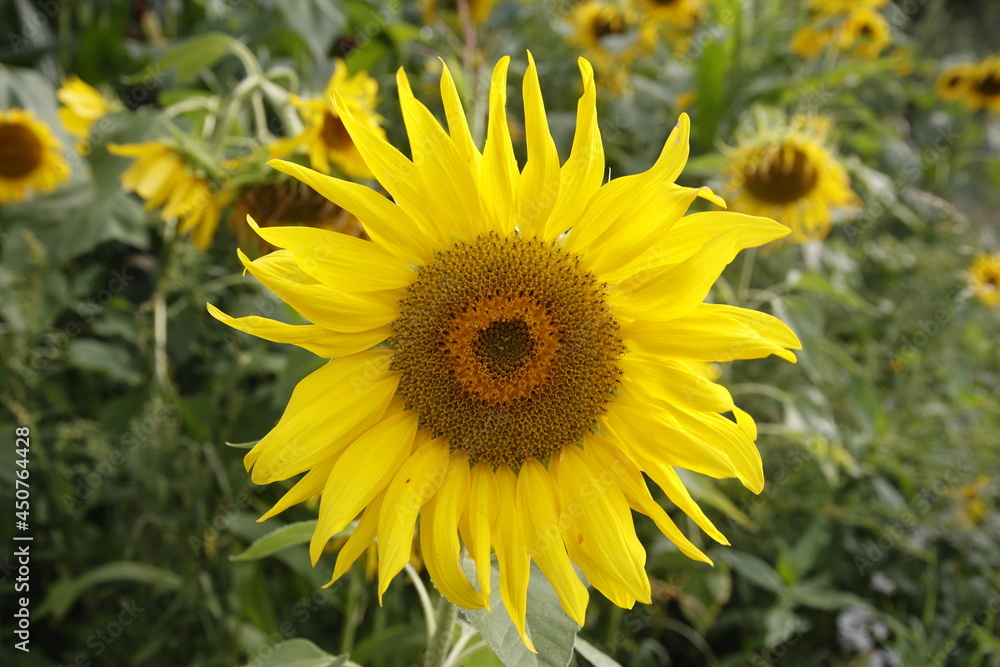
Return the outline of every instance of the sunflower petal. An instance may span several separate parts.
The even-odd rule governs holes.
[[[416,519],[421,507],[438,491],[444,479],[449,460],[449,446],[444,439],[438,438],[430,441],[412,453],[396,474],[389,486],[380,512],[378,533],[379,575],[379,601],[393,578],[410,559]]]
[[[493,528],[499,512],[499,492],[496,479],[490,466],[485,461],[480,461],[472,469],[468,504],[459,525],[461,535],[476,566],[478,589],[480,594],[488,609],[491,591],[491,539]]]
[[[529,459],[522,464],[517,480],[517,516],[529,555],[533,558],[554,588],[567,614],[582,627],[585,623],[586,609],[589,598],[587,590],[578,577],[559,533],[559,513],[557,493],[553,482],[545,468],[535,459]]]
[[[290,507],[305,501],[320,494],[326,483],[330,472],[340,453],[334,455],[328,460],[309,470],[276,504],[256,521],[261,522],[282,512]]]
[[[627,383],[635,385],[638,390],[647,395],[668,403],[681,405],[692,409],[716,412],[727,412],[735,407],[730,393],[725,387],[709,380],[695,372],[685,363],[656,358],[645,354],[634,352],[623,356],[619,362],[623,377]]]
[[[350,355],[370,348],[382,342],[392,334],[388,325],[365,332],[353,333],[336,333],[317,325],[293,325],[257,316],[234,318],[224,313],[211,304],[206,304],[209,312],[215,319],[237,330],[272,342],[293,344],[303,348],[323,358],[332,359]]]
[[[479,609],[486,606],[482,596],[473,588],[460,565],[461,557],[461,546],[458,536],[459,520],[468,506],[470,490],[470,472],[468,458],[464,453],[452,454],[443,483],[437,493],[426,503],[421,512],[420,528],[421,552],[426,568],[436,586],[449,601],[461,607],[469,609]]]
[[[537,653],[525,627],[526,617],[527,592],[530,576],[530,559],[521,534],[521,528],[516,517],[516,498],[517,478],[510,468],[503,464],[498,467],[495,473],[498,495],[498,506],[505,509],[498,513],[493,531],[493,535],[500,574],[500,593],[506,609],[527,648],[534,653]]]
[[[499,60],[493,71],[490,93],[489,115],[480,182],[482,203],[494,228],[498,230],[501,236],[506,236],[512,232],[516,223],[516,207],[515,200],[516,186],[519,174],[507,123],[505,107],[506,101],[506,79],[510,58],[505,56]]]
[[[453,78],[447,64],[441,58],[442,70],[440,85],[442,100],[451,137],[467,161],[474,175],[478,175],[480,171],[482,156],[475,144],[472,137],[465,112]]]
[[[517,224],[522,234],[532,236],[543,232],[549,216],[557,201],[560,188],[560,170],[558,153],[549,129],[535,63],[529,50],[528,55],[528,67],[523,80],[523,93],[527,155],[527,161],[518,181],[517,190]]]
[[[559,195],[554,208],[545,226],[544,235],[546,239],[554,238],[576,224],[590,200],[598,192],[604,177],[604,151],[597,119],[596,104],[596,91],[593,68],[587,60],[579,58],[578,62],[583,82],[584,93],[578,102],[577,121],[570,157],[561,169]]]
[[[384,496],[384,492],[377,495],[366,507],[354,531],[339,551],[332,576],[329,582],[322,587],[326,588],[330,586],[346,573],[361,555],[366,552],[375,540],[378,533],[378,521]]]
[[[318,521],[310,543],[310,555],[313,565],[317,562],[326,544],[333,535],[342,530],[381,492],[385,489],[410,455],[411,447],[417,428],[417,416],[411,409],[387,417],[367,431],[349,445],[335,464],[322,495]],[[372,452],[379,452],[377,457],[372,457]]]

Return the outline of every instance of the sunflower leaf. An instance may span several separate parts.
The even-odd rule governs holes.
[[[309,640],[296,638],[278,644],[251,663],[257,667],[279,666],[284,667],[339,667],[346,664],[348,659],[348,654],[335,656],[324,651]]]
[[[532,563],[528,592],[526,625],[538,654],[531,653],[524,645],[500,597],[499,571],[495,563],[491,567],[492,589],[490,613],[485,609],[475,610],[460,609],[466,619],[479,633],[501,661],[508,667],[566,667],[572,658],[576,636],[580,628],[564,611],[555,591],[542,572]],[[465,572],[475,579],[475,565],[468,558],[465,562]]]
[[[290,547],[309,542],[316,525],[316,520],[310,520],[293,523],[280,527],[255,541],[245,550],[239,554],[230,556],[231,561],[247,561],[260,559]]]

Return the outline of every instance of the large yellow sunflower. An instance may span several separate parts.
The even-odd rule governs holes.
[[[398,74],[399,98],[413,156],[408,159],[357,118],[339,95],[335,106],[356,145],[392,200],[373,190],[287,162],[272,163],[359,217],[371,241],[313,228],[257,228],[263,239],[283,249],[253,261],[240,254],[246,269],[312,323],[296,326],[253,316],[234,318],[209,305],[211,315],[239,330],[278,342],[293,343],[333,360],[300,382],[279,422],[244,458],[254,483],[265,484],[306,473],[261,520],[320,494],[319,520],[309,548],[314,563],[331,537],[362,516],[335,564],[335,580],[377,539],[380,596],[408,559],[417,520],[424,564],[439,590],[456,605],[481,609],[490,598],[490,553],[498,557],[501,598],[527,646],[532,647],[525,611],[530,559],[548,576],[570,618],[583,625],[589,593],[573,569],[576,563],[593,586],[622,608],[651,600],[643,548],[636,536],[631,510],[648,515],[686,556],[710,562],[653,499],[643,473],[715,540],[728,544],[684,488],[675,466],[718,478],[735,477],[755,493],[764,483],[754,421],[734,404],[728,392],[695,372],[688,363],[777,356],[793,361],[800,342],[782,321],[763,313],[704,301],[714,282],[739,250],[783,237],[789,230],[770,220],[721,211],[681,216],[698,196],[722,203],[710,190],[675,185],[688,156],[689,119],[683,114],[650,171],[606,182],[592,67],[580,59],[583,84],[572,151],[562,167],[548,127],[535,65],[530,56],[523,84],[527,163],[517,168],[505,112],[509,57],[501,59],[493,71],[485,149],[475,146],[453,78],[445,68],[440,79],[448,132],[414,96],[404,72]],[[459,564],[463,544],[477,566],[476,588]]]
[[[211,244],[224,202],[207,181],[193,172],[183,157],[172,147],[161,141],[152,141],[143,143],[116,145],[111,143],[107,149],[114,155],[133,158],[134,162],[122,174],[121,181],[124,188],[137,194],[145,200],[145,209],[150,210],[162,207],[161,215],[164,219],[174,217],[179,219],[178,232],[182,234],[191,232],[194,244],[201,250],[207,249]]]
[[[976,297],[989,306],[995,306],[1000,305],[1000,253],[989,255],[980,255],[975,258],[969,272],[969,282]]]
[[[726,193],[734,209],[754,215],[771,216],[791,228],[791,241],[798,243],[825,238],[832,227],[832,209],[854,209],[860,202],[851,189],[849,177],[832,152],[825,144],[830,126],[828,118],[797,116],[788,123],[762,129],[757,136],[746,138],[731,152],[725,169]]]
[[[299,110],[306,127],[300,134],[274,143],[270,149],[273,157],[286,157],[300,147],[306,147],[312,168],[324,173],[329,173],[331,162],[347,177],[370,178],[374,175],[366,164],[345,125],[339,112],[332,103],[333,95],[337,93],[344,101],[345,107],[367,128],[384,139],[385,134],[381,126],[382,118],[375,111],[378,95],[378,83],[365,72],[349,75],[343,60],[337,60],[323,97],[307,100],[293,95],[292,102]]]
[[[32,190],[50,192],[69,177],[70,169],[62,154],[62,145],[47,125],[36,119],[30,111],[16,108],[0,111],[0,205],[24,200]]]
[[[78,152],[85,153],[89,146],[88,136],[93,124],[112,110],[112,106],[99,91],[89,85],[75,75],[63,80],[62,86],[56,93],[57,97],[62,104],[57,113],[66,131],[80,139],[76,148]]]

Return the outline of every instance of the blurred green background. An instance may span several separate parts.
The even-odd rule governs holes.
[[[845,169],[861,205],[850,215],[835,212],[829,236],[745,253],[727,269],[717,291],[729,303],[771,311],[792,325],[805,347],[795,367],[774,359],[723,365],[720,380],[758,421],[768,486],[755,498],[737,483],[685,479],[734,546],[705,546],[715,568],[688,561],[645,521],[636,522],[647,551],[655,604],[622,611],[595,594],[580,637],[622,665],[836,665],[853,666],[1000,665],[1000,516],[1000,309],[968,275],[975,257],[1000,252],[1000,110],[936,88],[947,68],[996,56],[1000,5],[986,0],[869,2],[889,27],[889,40],[872,55],[831,44],[810,58],[790,47],[798,30],[840,25],[814,3],[753,0],[692,3],[694,20],[663,26],[641,19],[642,3],[607,3],[625,16],[625,28],[595,37],[580,26],[583,2],[499,2],[450,3],[353,0],[11,0],[0,5],[0,109],[29,108],[62,142],[70,177],[56,189],[0,206],[0,412],[2,496],[0,562],[4,610],[15,609],[15,427],[30,427],[31,653],[15,650],[14,619],[4,612],[0,660],[16,665],[287,665],[276,645],[307,638],[321,656],[347,654],[359,665],[418,664],[427,641],[417,590],[405,577],[396,578],[380,607],[363,563],[327,590],[334,553],[312,569],[303,544],[262,557],[233,558],[276,527],[314,519],[314,509],[301,505],[264,524],[254,523],[290,486],[254,487],[242,467],[242,450],[225,444],[255,441],[276,423],[296,382],[323,363],[317,356],[234,332],[205,314],[206,300],[235,315],[257,314],[295,321],[282,303],[241,272],[236,246],[256,257],[241,221],[253,187],[278,183],[263,164],[267,141],[294,133],[288,93],[317,98],[339,59],[379,82],[377,112],[392,143],[407,150],[393,78],[404,67],[418,96],[436,111],[441,56],[456,75],[475,129],[481,130],[489,70],[499,56],[513,56],[511,84],[519,87],[529,48],[537,62],[559,154],[568,155],[578,94],[577,55],[591,57],[598,72],[600,121],[612,177],[648,169],[683,109],[693,116],[692,158],[680,181],[726,193],[726,161],[760,109],[782,119],[805,112],[831,118],[831,156]],[[144,141],[169,136],[211,191],[222,219],[209,247],[201,250],[119,182],[131,160],[108,153],[108,145]],[[72,74],[98,89],[111,106],[90,129],[84,156],[57,116],[57,90]],[[524,159],[520,99],[512,93],[508,104],[516,150]],[[500,664],[487,648],[463,664]],[[678,512],[670,512],[699,545],[703,536]],[[255,66],[261,79],[248,90]]]

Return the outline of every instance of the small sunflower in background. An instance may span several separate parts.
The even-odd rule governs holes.
[[[123,144],[109,144],[108,150],[111,154],[131,158],[135,161],[121,174],[121,185],[127,190],[135,193],[144,199],[146,210],[161,208],[161,217],[165,219],[175,217],[179,219],[178,233],[183,234],[191,233],[193,244],[202,251],[210,246],[225,203],[225,197],[215,192],[208,179],[195,173],[188,161],[176,148],[162,141],[150,141],[145,143]]]
[[[0,206],[25,200],[32,191],[50,192],[70,177],[70,168],[63,156],[62,144],[49,127],[43,122],[37,119],[31,111],[17,108],[0,110]]]
[[[425,24],[429,25],[435,22],[440,14],[459,15],[458,3],[454,0],[421,0],[421,11]],[[482,23],[488,18],[497,0],[468,0],[467,5],[471,20],[476,23]]]
[[[89,135],[94,123],[121,106],[114,101],[109,101],[99,91],[75,76],[63,79],[62,86],[55,94],[62,105],[57,111],[60,120],[66,131],[79,139],[76,149],[79,154],[86,154],[89,150]]]
[[[862,7],[849,12],[840,28],[839,50],[864,59],[876,59],[891,43],[891,30],[888,22],[882,14],[868,7]]]
[[[638,56],[648,52],[656,36],[651,24],[642,25],[637,14],[629,6],[606,0],[587,0],[574,6],[569,17],[572,27],[571,41],[583,48],[588,58],[594,61],[597,74],[597,83],[611,93],[620,94],[627,88],[630,73],[629,66]]]
[[[982,61],[976,65],[966,92],[968,106],[974,110],[982,108],[992,112],[1000,112],[1000,56],[995,56]]]
[[[830,25],[821,26],[814,23],[801,28],[794,34],[789,46],[792,53],[806,59],[816,59],[822,55],[836,37],[836,30]]]
[[[746,127],[737,146],[730,151],[724,173],[726,180],[726,195],[733,209],[751,214],[772,217],[791,228],[790,240],[798,244],[825,238],[833,225],[834,210],[840,209],[849,214],[861,203],[850,187],[850,179],[831,149],[827,145],[831,124],[829,118],[814,116],[796,116],[787,122],[782,115],[758,113],[755,124]]]
[[[976,68],[973,63],[960,63],[949,67],[940,74],[935,84],[935,91],[941,99],[948,101],[967,98],[969,89],[974,79]]]
[[[378,83],[364,71],[350,75],[344,62],[338,59],[335,63],[334,70],[323,97],[308,100],[294,95],[291,101],[298,110],[305,126],[304,130],[296,136],[276,141],[271,147],[272,157],[284,158],[303,148],[307,151],[311,167],[323,173],[329,173],[332,163],[343,175],[354,178],[371,178],[372,174],[347,131],[339,113],[332,103],[334,92],[345,100],[345,104],[356,118],[369,129],[382,137],[386,136],[380,124],[384,121],[375,111],[378,98]]]
[[[670,44],[675,53],[684,53],[689,50],[691,37],[699,23],[705,19],[707,0],[637,0],[635,4],[643,30],[653,32],[649,41],[661,38]]]
[[[683,215],[697,197],[724,204],[710,189],[676,186],[689,154],[690,120],[683,114],[649,171],[606,182],[592,66],[580,58],[583,87],[570,157],[562,164],[549,128],[535,63],[530,56],[522,85],[527,163],[519,169],[510,137],[506,108],[508,57],[498,61],[492,76],[485,148],[475,146],[453,77],[445,66],[440,81],[447,131],[414,95],[403,69],[397,75],[398,92],[413,158],[408,158],[353,114],[338,94],[335,107],[363,156],[391,196],[281,160],[272,164],[358,216],[371,240],[306,227],[253,227],[264,240],[283,249],[253,261],[239,253],[246,269],[312,324],[291,325],[255,316],[234,318],[209,305],[210,314],[232,327],[276,342],[294,343],[332,361],[299,382],[280,421],[243,459],[254,483],[267,484],[305,473],[261,520],[319,495],[321,505],[309,552],[315,564],[332,537],[360,515],[359,523],[337,557],[333,581],[376,541],[380,597],[410,557],[417,521],[424,566],[443,595],[457,605],[475,610],[490,604],[491,552],[497,553],[499,594],[526,646],[533,649],[525,611],[531,559],[552,583],[568,616],[583,625],[590,593],[573,568],[577,564],[593,587],[622,608],[652,601],[644,548],[636,536],[632,510],[647,515],[682,553],[698,561],[711,562],[651,496],[644,473],[707,534],[724,545],[729,543],[693,500],[674,468],[681,467],[715,478],[736,478],[756,494],[765,483],[754,421],[725,391],[688,364],[774,355],[793,362],[800,342],[786,324],[762,312],[705,302],[714,282],[739,251],[782,238],[789,230],[775,221],[723,211]],[[476,566],[475,588],[459,564],[464,543]]]
[[[969,283],[974,295],[989,307],[1000,305],[1000,253],[985,255],[980,255],[975,258],[968,272]]]
[[[861,9],[878,9],[888,5],[888,0],[809,0],[808,5],[809,9],[819,14],[828,16],[847,15],[854,11]]]

